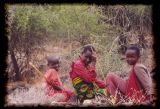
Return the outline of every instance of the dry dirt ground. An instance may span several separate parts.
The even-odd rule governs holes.
[[[70,102],[66,104],[67,103],[63,103],[61,102],[57,103],[57,100],[63,99],[63,95],[59,94],[56,95],[52,97],[48,97],[45,95],[44,88],[43,84],[37,84],[33,86],[32,86],[27,89],[21,88],[23,87],[19,88],[16,89],[6,96],[6,102],[5,106],[35,106],[39,105],[46,106],[109,106],[110,104],[109,102],[105,102],[104,99],[105,98],[97,98],[93,100],[86,100],[83,105],[78,105],[76,101],[76,99],[74,99],[75,101]]]
[[[10,106],[14,105],[18,106],[31,105],[50,105],[55,106],[60,105],[64,106],[64,104],[63,103],[55,104],[55,101],[62,98],[64,96],[60,95],[57,95],[51,98],[46,96],[44,90],[43,82],[38,82],[38,84],[35,84],[31,86],[28,86],[28,88],[25,88],[21,87],[17,88],[13,91],[12,91],[7,95],[6,96],[6,102],[5,106]],[[149,69],[150,72],[154,65],[153,58],[153,52],[152,50],[148,50],[145,54],[145,58],[142,59],[142,61]],[[94,100],[94,102],[88,101],[87,100],[83,106],[88,105],[94,105],[109,106],[109,103],[100,103],[99,100]],[[63,82],[65,86],[70,88],[73,89],[69,80],[68,80],[63,81]],[[125,65],[123,66],[125,70],[129,67]],[[52,50],[56,52],[58,51],[54,50]],[[55,47],[54,49],[56,49]],[[149,63],[151,64],[148,64]]]

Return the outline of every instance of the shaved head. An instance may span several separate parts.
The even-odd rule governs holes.
[[[60,57],[58,56],[49,56],[47,59],[48,63],[48,67],[51,68],[55,69],[57,72],[59,70],[60,64]]]
[[[48,56],[47,58],[48,64],[53,63],[51,64],[55,64],[59,63],[60,59],[60,57],[58,56]]]

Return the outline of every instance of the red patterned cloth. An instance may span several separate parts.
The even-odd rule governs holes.
[[[75,94],[71,91],[67,89],[64,89],[61,81],[59,77],[58,72],[54,69],[49,69],[45,74],[45,83],[46,93],[48,96],[52,96],[57,93],[59,93],[63,94],[65,98],[63,98],[65,99],[59,102],[64,102],[68,101],[70,97],[74,95]],[[57,90],[53,88],[53,86],[57,86],[62,88],[62,90]]]
[[[87,82],[95,82],[99,87],[100,88],[105,88],[106,85],[105,84],[103,81],[99,80],[96,78],[97,76],[95,69],[95,67],[91,65],[89,65],[86,67],[84,63],[81,59],[80,57],[78,60],[77,58],[77,60],[73,62],[71,67],[72,69],[70,73],[70,77],[72,80],[76,77],[80,77],[82,79]]]

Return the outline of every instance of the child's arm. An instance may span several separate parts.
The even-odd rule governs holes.
[[[134,71],[142,87],[146,92],[147,95],[151,95],[152,93],[152,79],[149,73],[145,67],[137,65],[137,66],[134,67]]]
[[[86,70],[86,69],[83,65],[79,64],[74,64],[73,68],[75,73],[85,81],[87,82],[91,82],[95,81],[96,75],[96,73],[95,75]],[[92,72],[94,73],[96,72]]]
[[[92,61],[91,63],[95,68],[96,64],[97,58],[96,52],[93,52],[92,57]]]
[[[47,84],[51,85],[55,90],[62,90],[62,88],[60,82],[58,78],[58,75],[54,72],[50,70],[51,71],[47,72],[48,74],[46,76],[46,80]]]

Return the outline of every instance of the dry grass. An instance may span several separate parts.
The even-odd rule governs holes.
[[[44,89],[45,88],[41,85],[36,85],[38,86],[33,86],[28,89],[29,90],[21,89],[17,89],[15,90],[10,94],[6,96],[6,106],[10,106],[15,105],[17,106],[30,105],[28,106],[33,105],[51,105],[52,102],[55,102],[61,100],[59,99],[63,99],[63,95],[61,94],[57,94],[54,96],[50,97],[46,96]]]
[[[60,75],[63,76],[62,78],[66,76],[63,81],[65,87],[69,88],[73,90],[73,88],[70,80],[68,76],[69,76],[70,66],[72,61],[79,56],[81,46],[79,45],[75,47],[73,43],[67,43],[55,44],[52,41],[52,44],[47,44],[46,48],[45,46],[45,51],[40,51],[44,53],[35,53],[37,54],[35,58],[34,56],[32,61],[34,62],[37,68],[41,63],[46,66],[46,56],[57,54],[61,56],[61,64]],[[104,80],[105,77],[109,71],[112,71],[125,78],[126,78],[128,74],[129,68],[125,61],[120,60],[121,56],[119,55],[115,52],[117,50],[117,46],[115,43],[111,48],[110,44],[106,45],[107,46],[100,45],[97,43],[93,43],[97,51],[98,60],[97,61],[97,68],[98,78],[100,78]],[[7,96],[6,101],[6,106],[14,105],[18,106],[19,105],[39,105],[37,104],[44,105],[56,105],[53,102],[61,98],[61,94],[51,98],[46,96],[44,92],[43,86],[41,85],[35,86],[36,85],[33,86],[27,90],[21,89],[17,89]],[[133,101],[128,99],[126,102],[126,96],[125,99],[121,98],[120,102],[116,104],[109,103],[114,101],[111,100],[113,99],[102,98],[93,100],[92,102],[88,101],[82,106],[84,106],[88,105],[97,106],[99,105],[104,106],[108,106],[113,105],[111,106],[120,105],[134,105]],[[151,49],[147,49],[147,50],[143,52],[142,59],[141,58],[142,63],[146,65],[149,69],[150,72],[153,67],[154,67],[153,58],[153,52]],[[35,77],[34,80],[35,84],[36,83],[42,84],[40,82],[42,78]],[[101,100],[103,101],[104,99],[108,101],[102,103]],[[68,46],[69,47],[63,46],[67,44]],[[36,72],[35,70],[35,74],[37,74]],[[34,59],[38,59],[36,60],[34,60]],[[45,72],[45,70],[42,71]]]
[[[121,96],[120,97],[119,101],[116,104],[116,100],[115,97],[110,96],[106,97],[102,96],[98,96],[94,99],[90,100],[85,100],[83,104],[84,105],[80,105],[75,102],[77,101],[72,101],[68,103],[61,102],[57,102],[62,99],[63,99],[64,96],[60,94],[56,94],[55,96],[49,97],[45,95],[44,86],[40,84],[38,84],[31,87],[27,90],[23,89],[17,89],[15,90],[10,94],[6,96],[6,102],[5,106],[35,106],[39,105],[48,106],[70,106],[68,107],[77,106],[81,107],[90,106],[101,106],[106,107],[111,106],[115,106],[126,105],[124,106],[138,105],[142,104],[141,102],[137,101],[126,96],[125,97],[119,93],[117,90],[117,95]],[[150,104],[145,104],[148,105]]]

